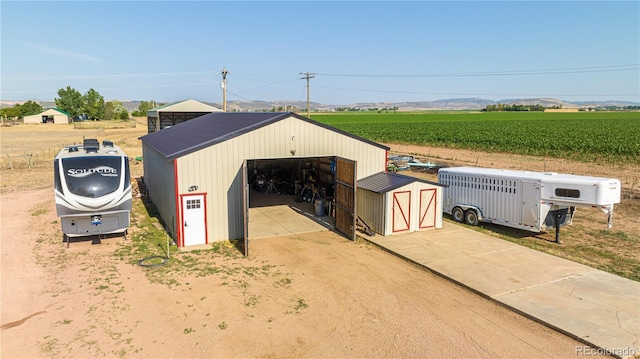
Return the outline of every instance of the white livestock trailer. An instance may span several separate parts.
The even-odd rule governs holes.
[[[552,227],[556,229],[556,242],[560,243],[558,227],[571,224],[576,207],[587,207],[600,209],[608,215],[608,227],[612,227],[613,210],[614,204],[620,203],[621,185],[618,179],[562,174],[551,172],[536,172],[467,167],[441,168],[438,173],[439,182],[447,187],[443,191],[443,212],[452,216],[454,220],[476,226],[481,222],[493,223],[538,233]]]

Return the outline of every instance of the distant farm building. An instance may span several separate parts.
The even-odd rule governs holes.
[[[222,112],[222,110],[216,107],[212,106],[193,100],[186,100],[184,101],[178,102],[165,105],[152,109],[147,112],[148,124],[148,133],[156,132],[160,130],[195,118],[207,114],[214,112]]]
[[[27,116],[24,117],[24,124],[47,124],[49,123],[54,124],[69,124],[71,121],[71,115],[66,112],[56,108],[52,108],[45,111],[39,114]]]
[[[577,108],[563,108],[559,109],[547,108],[543,111],[546,112],[563,112],[567,113],[574,112],[579,112],[579,109]]]

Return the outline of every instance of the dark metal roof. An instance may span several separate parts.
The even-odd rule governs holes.
[[[357,187],[377,193],[385,193],[412,183],[417,182],[426,183],[442,187],[447,187],[439,183],[430,181],[391,172],[380,172],[362,179],[357,182]]]
[[[213,112],[146,135],[138,138],[143,142],[156,150],[168,159],[174,159],[233,138],[287,118],[293,117],[347,136],[389,151],[388,147],[321,123],[293,113],[287,112],[274,113],[270,112],[249,113],[233,112]]]

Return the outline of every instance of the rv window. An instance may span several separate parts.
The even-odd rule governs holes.
[[[62,165],[64,172],[64,176],[67,187],[70,192],[76,195],[92,198],[97,198],[113,192],[118,189],[120,184],[122,159],[121,157],[99,157],[83,157],[62,159]]]
[[[560,197],[579,198],[580,198],[580,190],[561,188],[556,188],[555,191],[555,195]]]
[[[55,160],[54,161],[54,182],[55,190],[56,190],[64,195],[64,191],[62,187],[59,171],[59,164],[57,159]]]

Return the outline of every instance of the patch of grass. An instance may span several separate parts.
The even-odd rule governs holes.
[[[249,296],[244,298],[244,302],[245,306],[250,307],[256,307],[257,304],[259,300],[259,296],[255,295],[251,295]]]
[[[31,216],[40,216],[40,215],[48,213],[48,210],[43,208],[39,208],[31,212]]]
[[[218,325],[218,327],[222,330],[224,330],[228,328],[228,327],[227,323],[223,321],[223,322]]]
[[[167,249],[167,234],[162,227],[157,225],[157,220],[151,217],[155,211],[152,205],[136,198],[133,205],[132,222],[136,224],[130,230],[130,240],[120,243],[118,248],[113,252],[114,256],[122,261],[135,266],[141,259],[156,256],[165,258],[170,257],[163,266],[145,267],[145,274],[151,282],[164,284],[170,287],[182,286],[187,288],[190,284],[183,279],[187,278],[217,276],[222,279],[230,277],[235,281],[242,283],[248,279],[259,280],[265,277],[271,276],[275,267],[263,261],[258,265],[252,265],[253,261],[243,257],[236,247],[234,241],[225,241],[213,243],[210,249],[185,252],[180,251],[177,247],[171,246]],[[228,281],[224,281],[223,285],[229,285]]]
[[[190,334],[196,331],[193,328],[189,327],[190,328],[185,328],[183,331],[184,334]]]
[[[303,298],[298,298],[295,302],[293,308],[296,314],[300,314],[301,310],[308,308],[308,304],[306,302]]]
[[[276,287],[289,288],[292,282],[293,281],[289,278],[282,278],[274,282],[274,286]]]
[[[40,350],[46,353],[53,354],[60,340],[56,338],[49,335],[48,335],[44,337],[45,342],[39,343]]]

